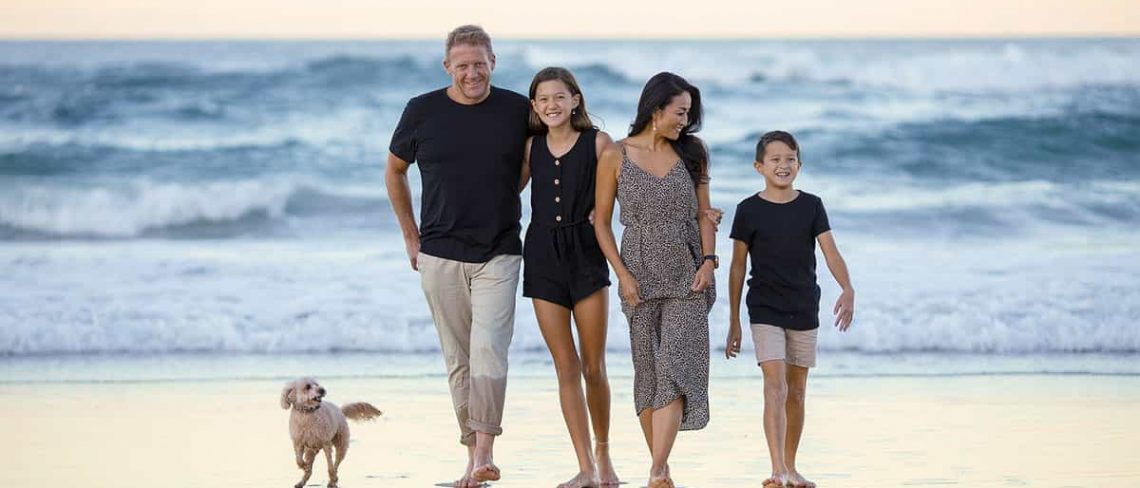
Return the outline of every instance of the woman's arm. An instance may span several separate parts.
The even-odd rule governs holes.
[[[605,147],[599,160],[596,173],[594,229],[599,246],[607,260],[613,268],[619,280],[619,294],[631,305],[636,306],[640,301],[638,286],[636,280],[622,261],[612,228],[612,218],[622,157],[619,144],[611,144]]]
[[[697,220],[700,232],[702,255],[712,255],[716,253],[716,225],[713,220],[705,217],[711,207],[709,187],[707,182],[698,185],[696,189],[698,204]],[[693,291],[700,292],[713,285],[715,265],[714,261],[702,259],[691,287]]]

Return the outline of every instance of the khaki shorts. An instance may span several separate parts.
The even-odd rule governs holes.
[[[755,347],[757,363],[774,360],[782,360],[789,364],[806,368],[815,367],[818,329],[802,331],[786,329],[768,324],[751,324],[752,336]]]

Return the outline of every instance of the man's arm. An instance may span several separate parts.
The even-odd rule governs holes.
[[[415,220],[411,196],[411,192],[407,174],[410,164],[392,153],[389,153],[385,175],[385,182],[389,200],[399,223],[405,243],[406,250],[412,269],[418,271],[418,265],[417,258],[420,246],[420,236],[418,226]]]

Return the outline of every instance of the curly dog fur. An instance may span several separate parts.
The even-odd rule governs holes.
[[[348,449],[350,432],[346,418],[356,421],[370,420],[380,416],[381,412],[369,403],[350,403],[341,408],[334,404],[322,401],[327,391],[312,378],[301,378],[286,384],[281,393],[280,404],[283,409],[291,409],[289,428],[295,452],[297,466],[304,471],[303,477],[294,488],[302,488],[311,476],[314,459],[319,451],[324,450],[328,469],[329,479],[328,488],[336,488],[338,479],[337,470]],[[332,450],[335,446],[335,462]]]

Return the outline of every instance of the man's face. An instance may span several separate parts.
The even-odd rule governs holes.
[[[489,93],[490,89],[491,74],[495,64],[495,57],[485,46],[468,44],[456,44],[450,49],[444,62],[444,67],[451,76],[457,93],[469,101],[476,102],[483,100]]]

